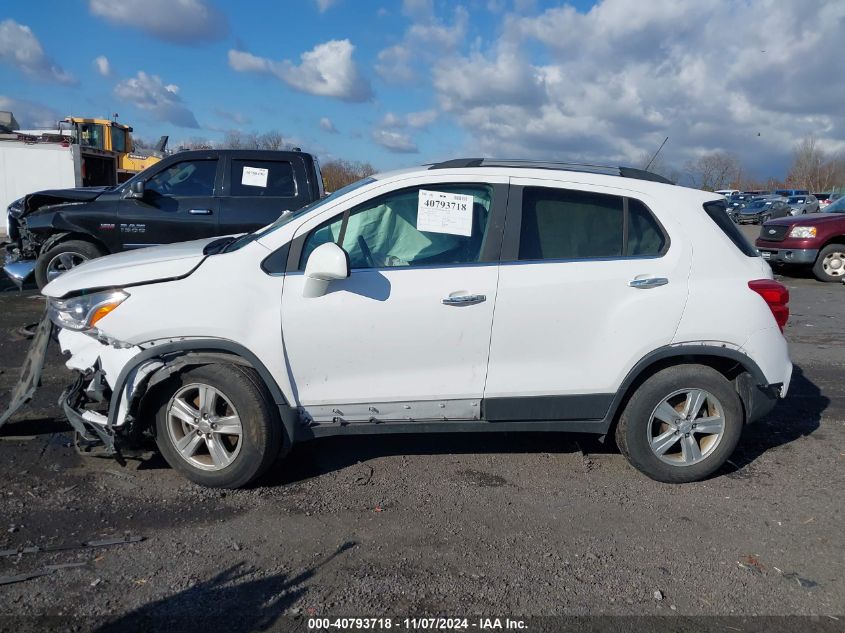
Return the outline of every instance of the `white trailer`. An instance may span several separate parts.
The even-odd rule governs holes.
[[[16,140],[0,140],[0,211],[5,215],[5,209],[14,201],[28,194],[39,190],[77,187],[82,185],[81,161],[79,155],[79,146],[62,143],[29,143]]]

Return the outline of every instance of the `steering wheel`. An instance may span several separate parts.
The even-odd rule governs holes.
[[[358,244],[361,251],[368,266],[372,268],[376,267],[374,259],[372,253],[363,236],[359,235],[357,239]]]

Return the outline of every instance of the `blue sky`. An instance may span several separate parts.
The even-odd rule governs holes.
[[[373,1],[367,0],[256,0],[248,3],[225,0],[5,0],[0,10],[0,109],[13,109],[20,122],[34,125],[65,114],[107,116],[115,112],[147,140],[169,133],[173,142],[195,137],[219,140],[228,128],[256,132],[277,129],[294,143],[323,156],[368,161],[383,169],[462,155],[499,155],[635,164],[669,135],[664,160],[678,166],[708,151],[729,151],[762,175],[782,175],[795,142],[812,133],[829,152],[845,150],[841,82],[829,80],[842,74],[838,47],[829,43],[845,34],[845,3],[808,0],[674,0],[555,3],[536,0],[470,0],[464,4],[434,0]],[[820,86],[833,83],[829,90],[794,91],[793,85]]]

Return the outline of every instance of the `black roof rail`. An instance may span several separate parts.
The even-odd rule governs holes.
[[[645,170],[628,167],[614,167],[589,164],[571,163],[552,161],[541,161],[518,159],[461,158],[444,161],[430,165],[429,169],[463,168],[472,167],[510,167],[569,171],[618,176],[667,184],[676,184],[663,176]]]

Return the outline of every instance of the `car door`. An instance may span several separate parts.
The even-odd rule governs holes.
[[[273,222],[285,211],[298,209],[314,199],[309,186],[304,159],[292,153],[279,153],[275,158],[271,152],[244,152],[229,154],[224,183],[225,193],[220,202],[220,234],[233,234],[253,231]]]
[[[487,368],[490,334],[496,292],[498,255],[507,195],[506,178],[444,182],[416,177],[403,183],[402,189],[382,192],[350,208],[334,210],[305,222],[295,233],[289,263],[283,291],[282,316],[285,357],[299,406],[316,421],[471,419],[479,418]],[[303,298],[305,264],[314,248],[331,240],[340,244],[349,255],[351,274],[346,280],[332,281],[325,296]]]
[[[558,181],[512,177],[485,396],[486,417],[491,420],[586,420],[603,418],[626,372],[649,352],[671,342],[680,321],[688,293],[692,251],[678,225],[660,223],[652,211],[660,203],[644,194],[599,187],[568,187]],[[663,209],[665,219],[675,223],[670,209]]]
[[[168,163],[145,180],[143,198],[124,197],[119,204],[119,223],[118,228],[123,249],[129,249],[214,236],[219,234],[218,227],[219,198],[215,195],[220,181],[219,161],[215,155],[199,155]]]

